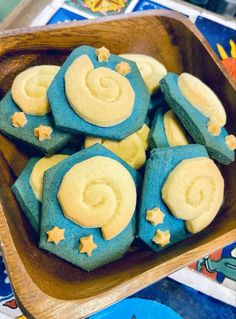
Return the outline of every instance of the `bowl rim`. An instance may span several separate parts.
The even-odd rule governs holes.
[[[144,288],[174,271],[185,266],[194,260],[198,260],[203,256],[234,241],[236,234],[235,230],[232,230],[223,235],[219,236],[210,242],[202,244],[195,248],[171,259],[123,282],[115,287],[105,292],[99,293],[98,295],[78,300],[67,300],[57,299],[43,292],[33,281],[24,266],[18,253],[11,234],[9,228],[3,209],[0,197],[0,241],[4,259],[9,276],[17,299],[24,313],[34,318],[44,319],[51,318],[53,313],[59,318],[58,311],[64,314],[65,310],[69,318],[81,318],[86,317],[97,311],[114,303]],[[236,91],[236,85],[225,70],[226,70],[206,40],[194,24],[187,18],[181,14],[166,10],[151,10],[149,11],[124,14],[116,16],[66,23],[62,24],[38,27],[14,29],[0,32],[0,41],[9,38],[19,36],[27,36],[41,32],[46,32],[54,30],[64,30],[73,27],[82,27],[86,25],[97,24],[111,21],[126,20],[137,17],[167,17],[179,21],[194,34],[206,49],[208,53],[215,62],[230,84]],[[4,42],[0,49],[0,57],[4,46]],[[27,287],[27,289],[22,289],[22,287]]]

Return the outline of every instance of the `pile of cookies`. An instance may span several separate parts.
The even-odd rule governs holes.
[[[0,131],[9,137],[34,149],[37,156],[38,150],[45,155],[31,158],[11,189],[33,228],[38,234],[40,247],[88,271],[122,257],[130,246],[135,237],[140,237],[153,251],[159,251],[204,229],[212,222],[222,206],[224,194],[224,181],[219,169],[213,160],[226,165],[234,161],[234,151],[236,147],[236,137],[225,130],[226,116],[224,107],[214,92],[199,79],[188,73],[178,75],[168,72],[160,62],[150,56],[135,54],[114,55],[105,47],[97,48],[82,46],[72,52],[61,67],[49,65],[35,66],[20,73],[14,80],[11,89],[0,103]],[[75,144],[72,151],[65,145],[79,139],[83,139],[83,146]]]

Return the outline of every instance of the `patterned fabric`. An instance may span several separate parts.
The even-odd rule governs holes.
[[[223,59],[225,65],[229,54],[231,60],[236,58],[232,54],[232,43],[235,43],[235,31],[231,28],[205,17],[199,16],[200,11],[189,10],[187,6],[183,11],[183,6],[179,9],[177,4],[173,5],[173,1],[141,0],[64,0],[65,4],[57,10],[47,23],[52,24],[77,20],[83,20],[89,18],[107,15],[114,15],[125,12],[136,11],[141,11],[153,9],[162,9],[175,10],[183,14],[191,19],[201,31],[217,54]],[[219,319],[227,318],[228,319],[235,318],[236,312],[234,308],[202,294],[190,288],[169,279],[164,279],[136,294],[134,296],[158,301],[169,306],[180,314],[186,319],[204,318]],[[236,243],[233,244],[206,257],[191,265],[191,268],[232,289],[235,289],[236,281]],[[25,319],[20,310],[13,295],[2,257],[0,254],[0,319],[8,319],[12,318]],[[231,64],[228,68],[231,74],[236,74],[236,63],[233,64],[233,71]],[[213,309],[217,308],[217,312]]]

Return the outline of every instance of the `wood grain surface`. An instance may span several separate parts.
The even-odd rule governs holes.
[[[14,143],[0,135],[0,239],[10,278],[20,303],[25,313],[29,318],[46,319],[76,319],[83,318],[147,286],[161,278],[218,248],[235,240],[235,221],[234,214],[236,210],[236,163],[221,168],[226,184],[225,201],[221,212],[212,224],[204,231],[157,254],[151,251],[137,239],[122,259],[88,273],[62,260],[55,256],[37,248],[38,238],[28,224],[11,191],[10,187],[32,154],[22,145]],[[217,58],[203,37],[193,24],[179,14],[165,11],[151,11],[143,13],[138,13],[117,17],[38,28],[2,33],[0,37],[0,98],[9,90],[15,75],[29,66],[44,63],[60,65],[74,48],[85,43],[97,47],[104,45],[116,54],[131,52],[148,54],[160,60],[171,71],[179,73],[184,70],[198,76],[215,90],[224,104],[228,115],[227,129],[236,135],[234,121],[236,114],[235,103],[236,98],[235,87]]]

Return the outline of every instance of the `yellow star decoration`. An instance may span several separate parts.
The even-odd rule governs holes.
[[[125,62],[122,61],[122,62],[116,65],[115,69],[118,73],[122,75],[126,75],[131,72],[131,69],[129,64]]]
[[[51,134],[53,130],[52,129],[50,126],[46,126],[41,124],[40,126],[34,129],[34,134],[39,140],[40,141],[47,140],[51,139]]]
[[[225,137],[225,141],[227,145],[230,150],[235,150],[236,148],[236,137],[232,134],[230,135],[229,135]]]
[[[156,226],[156,225],[164,223],[163,222],[163,218],[164,220],[165,215],[160,209],[156,207],[151,210],[147,210],[146,216],[146,220],[152,223],[152,225]]]
[[[164,231],[158,230],[157,230],[155,235],[152,239],[152,241],[161,247],[163,247],[170,243],[170,234],[169,230]]]
[[[15,112],[11,117],[11,121],[13,126],[17,128],[19,127],[23,127],[27,122],[27,119],[24,113],[25,112]]]
[[[48,242],[52,242],[56,244],[57,244],[61,241],[65,239],[64,233],[65,231],[65,229],[62,229],[56,226],[51,229],[51,230],[46,232],[48,236],[47,242],[48,240]]]
[[[80,239],[80,245],[79,250],[80,248],[80,253],[87,253],[88,256],[90,256],[92,255],[92,251],[97,248],[97,246],[94,242],[93,239],[93,235],[88,235],[90,236],[82,237]]]
[[[110,51],[106,48],[103,46],[103,47],[96,49],[96,54],[98,58],[99,63],[100,62],[104,62],[102,61],[108,62],[109,57],[110,55]]]
[[[208,122],[208,130],[210,134],[214,136],[218,136],[220,134],[221,130],[220,126],[216,123],[212,122]]]

